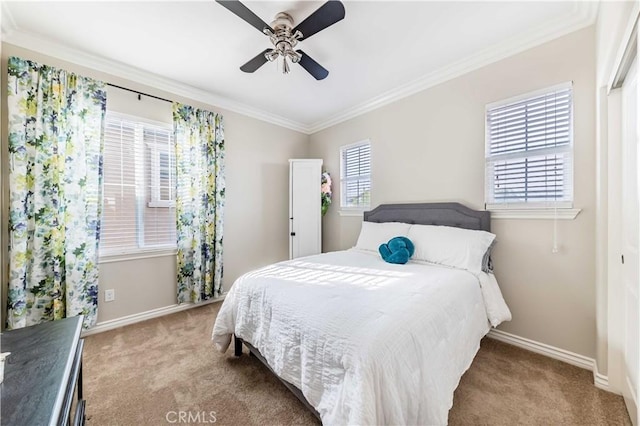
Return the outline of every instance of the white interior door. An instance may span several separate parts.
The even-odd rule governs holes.
[[[638,162],[640,136],[640,126],[638,102],[639,98],[638,91],[637,58],[629,71],[622,87],[622,122],[623,126],[622,151],[622,272],[624,299],[624,349],[624,371],[623,396],[633,423],[638,425],[638,375],[640,367],[640,354],[639,350],[640,330],[640,301],[639,297],[640,279],[639,245],[640,239],[640,192]]]
[[[290,167],[290,259],[317,254],[321,253],[321,197],[320,192],[322,160],[291,160]]]

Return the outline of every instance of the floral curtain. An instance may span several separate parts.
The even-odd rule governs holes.
[[[223,216],[225,193],[224,164],[224,140],[222,116],[211,112],[176,103],[174,103],[173,110],[174,128],[176,140],[176,179],[177,183],[176,200],[177,226],[177,283],[178,302],[197,302],[219,296],[221,292],[223,239]]]
[[[9,273],[7,327],[13,329],[82,314],[85,328],[95,324],[97,313],[98,279],[98,252],[102,191],[102,138],[106,105],[106,93],[104,83],[55,68],[14,57],[8,59],[8,126],[9,162]]]

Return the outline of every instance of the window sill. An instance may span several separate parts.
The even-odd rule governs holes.
[[[558,220],[574,220],[582,210],[580,209],[572,208],[552,209],[545,208],[543,209],[498,209],[490,210],[492,219],[549,219],[553,220],[556,216]]]
[[[164,249],[146,250],[139,250],[131,252],[108,254],[100,256],[98,264],[136,260],[141,259],[163,257],[174,256],[178,253],[176,248],[162,248]]]
[[[339,216],[352,217],[363,217],[363,214],[365,210],[339,210],[338,212]]]

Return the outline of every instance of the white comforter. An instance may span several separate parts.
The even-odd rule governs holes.
[[[332,425],[416,424],[425,425],[445,425],[453,400],[453,393],[462,375],[470,365],[479,347],[479,342],[491,326],[511,317],[493,276],[483,273],[478,276],[466,271],[411,262],[403,266],[384,263],[377,254],[351,250],[330,253],[278,263],[246,274],[237,280],[226,297],[214,324],[213,339],[219,351],[226,351],[234,333],[256,347],[279,376],[299,388],[320,414],[323,424]]]

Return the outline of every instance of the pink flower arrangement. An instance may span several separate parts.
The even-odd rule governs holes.
[[[323,216],[325,215],[331,203],[331,199],[332,195],[331,188],[332,183],[331,178],[328,172],[324,171],[321,178],[321,211]]]

